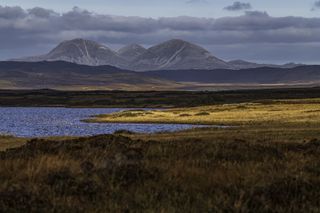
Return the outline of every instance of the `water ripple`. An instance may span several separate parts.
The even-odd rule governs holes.
[[[125,109],[119,108],[57,108],[17,107],[0,107],[0,134],[8,134],[23,137],[33,137],[56,136],[85,136],[112,133],[117,130],[123,129],[135,132],[146,133],[151,133],[167,131],[175,131],[198,127],[195,125],[173,124],[143,124],[97,123],[87,123],[80,121],[93,115],[113,113]]]

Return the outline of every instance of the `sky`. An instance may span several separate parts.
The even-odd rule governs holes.
[[[0,60],[43,54],[47,52],[62,41],[80,37],[97,41],[115,49],[131,43],[138,43],[147,47],[170,39],[177,38],[188,40],[206,48],[216,56],[226,60],[242,59],[262,63],[285,63],[290,62],[314,64],[320,64],[320,0],[246,0],[242,1],[226,0],[165,0],[159,1],[151,0],[37,0],[0,0]]]

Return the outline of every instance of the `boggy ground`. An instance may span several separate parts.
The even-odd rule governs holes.
[[[33,139],[21,147],[10,149],[0,153],[0,209],[4,212],[171,212],[320,212],[320,140],[314,138],[320,135],[317,128],[295,127],[278,129],[268,128],[238,128],[227,129],[198,129],[175,133],[161,133],[153,135],[135,134],[123,131],[110,135],[58,140],[54,139]]]

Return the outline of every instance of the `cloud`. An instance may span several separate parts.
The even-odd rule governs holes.
[[[242,15],[233,17],[211,18],[204,18],[183,16],[179,17],[167,17],[155,18],[116,16],[105,14],[99,14],[85,10],[76,7],[69,11],[64,13],[60,13],[42,8],[34,8],[27,10],[17,7],[0,7],[0,58],[20,57],[22,53],[25,55],[29,52],[33,54],[35,49],[40,53],[44,53],[61,41],[81,37],[88,39],[92,39],[110,45],[123,45],[131,43],[140,43],[146,45],[151,45],[168,39],[179,38],[191,41],[207,47],[214,46],[247,45],[251,47],[263,44],[275,48],[281,44],[294,45],[298,45],[302,50],[306,51],[311,48],[309,44],[313,44],[313,46],[320,46],[315,44],[320,44],[320,18],[291,17],[272,17],[265,12],[257,11],[247,11]],[[229,52],[233,55],[238,53],[240,57],[243,52]],[[309,55],[305,51],[303,54]]]
[[[319,0],[315,2],[314,3],[312,10],[316,10],[320,8],[320,0]]]
[[[37,17],[45,18],[49,18],[51,16],[56,16],[60,15],[52,10],[48,10],[43,8],[38,7],[33,8],[28,10],[29,15],[33,15]]]
[[[189,0],[185,3],[190,4],[207,4],[210,3],[206,0]]]
[[[26,14],[24,10],[22,8],[18,7],[1,7],[0,5],[0,18],[3,19],[13,19],[22,18],[26,16]]]
[[[250,10],[252,7],[250,3],[245,3],[237,1],[235,2],[231,5],[225,7],[224,10],[233,11],[248,10]]]

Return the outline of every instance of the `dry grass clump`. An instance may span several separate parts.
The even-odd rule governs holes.
[[[290,140],[280,143],[275,139],[280,139],[275,132],[264,135],[260,130],[250,131],[225,130],[228,137],[220,137],[219,130],[210,130],[215,137],[207,137],[200,132],[209,130],[193,130],[184,133],[179,137],[174,136],[165,140],[156,134],[151,137],[159,141],[137,140],[122,136],[108,135],[62,140],[32,140],[22,147],[11,149],[0,153],[0,210],[6,212],[122,212],[126,211],[139,212],[145,211],[154,212],[265,212],[316,212],[320,210],[320,186],[319,167],[320,141],[316,139],[303,141]],[[131,135],[137,138],[144,135]],[[151,138],[150,134],[144,137]]]
[[[182,114],[180,114],[179,117],[188,117],[192,115],[185,113],[184,113]]]
[[[211,114],[208,112],[198,112],[200,113],[196,113],[195,116],[206,116]]]

